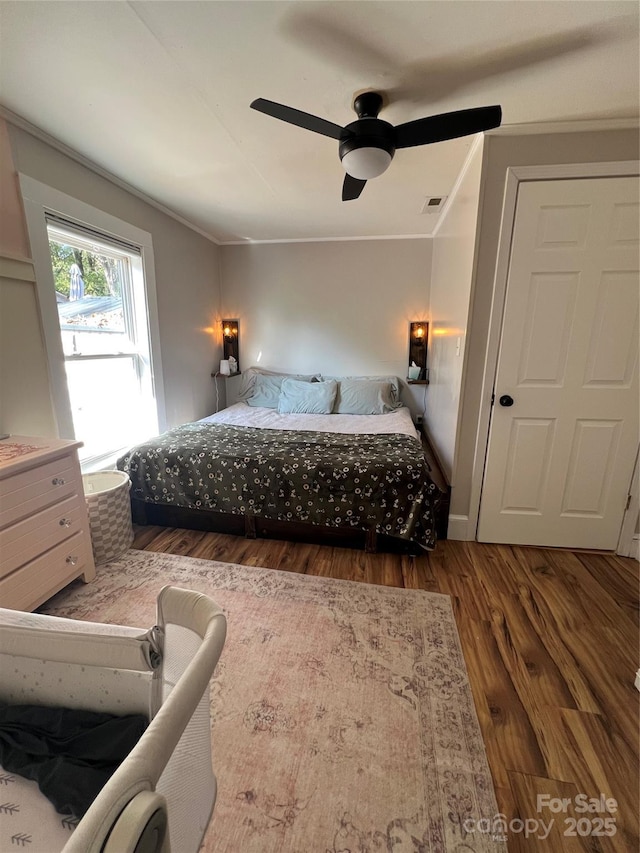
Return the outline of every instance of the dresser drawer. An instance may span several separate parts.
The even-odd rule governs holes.
[[[81,531],[85,522],[83,500],[79,495],[75,495],[0,531],[0,578],[5,576],[40,554]]]
[[[78,462],[74,456],[68,455],[0,480],[0,529],[18,520],[25,518],[54,503],[75,494],[83,495]]]
[[[78,533],[0,580],[0,607],[21,610],[32,610],[50,597],[83,572],[84,568],[90,561],[90,546],[88,536]]]

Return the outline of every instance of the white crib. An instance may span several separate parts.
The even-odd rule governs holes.
[[[208,824],[216,798],[216,781],[212,766],[209,682],[224,645],[227,621],[219,607],[204,594],[166,586],[157,597],[157,625],[149,630],[87,622],[0,609],[0,700],[9,703],[71,707],[118,714],[145,713],[151,721],[147,729],[79,822],[60,816],[34,783],[0,771],[0,849],[74,853],[197,853]]]

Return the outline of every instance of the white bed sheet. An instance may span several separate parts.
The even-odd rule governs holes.
[[[296,430],[352,434],[403,434],[419,440],[418,435],[412,421],[409,409],[404,406],[386,414],[378,415],[312,414],[280,414],[274,409],[250,406],[244,402],[239,402],[217,413],[204,418],[200,422],[220,423],[269,429]]]

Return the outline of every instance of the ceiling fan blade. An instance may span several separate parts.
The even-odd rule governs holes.
[[[273,117],[311,131],[339,140],[343,134],[343,128],[331,122],[299,110],[264,99],[258,98],[251,103],[250,107]]]
[[[402,124],[395,128],[397,149],[442,141],[476,133],[498,127],[501,122],[502,113],[500,105],[496,105],[446,113],[425,118]]]
[[[355,178],[347,173],[343,182],[342,199],[344,201],[357,199],[360,195],[367,181],[365,180]]]

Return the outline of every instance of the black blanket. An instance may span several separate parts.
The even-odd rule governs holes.
[[[131,497],[150,503],[237,514],[250,514],[263,519],[301,522],[328,527],[345,527],[391,535],[432,550],[435,545],[435,509],[442,495],[432,479],[420,442],[411,436],[395,434],[347,434],[253,428],[233,425],[196,422],[182,425],[137,446],[120,458],[116,466],[128,474],[132,482]]]
[[[53,804],[59,813],[82,817],[107,781],[138,741],[148,724],[147,718],[142,715],[117,716],[99,712],[43,706],[11,705],[0,702],[0,765],[7,771],[36,781],[41,791]]]

